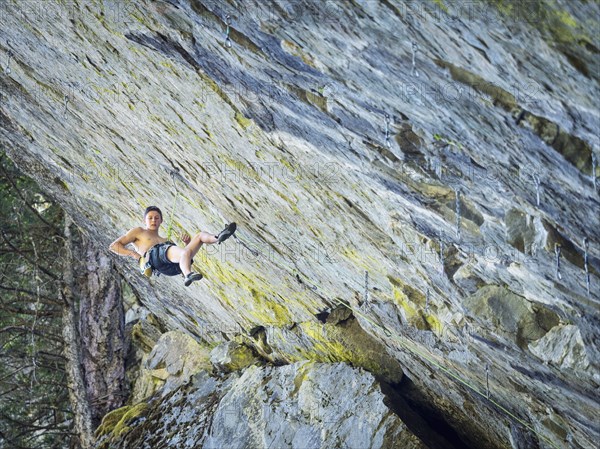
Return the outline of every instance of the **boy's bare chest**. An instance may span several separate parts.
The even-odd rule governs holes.
[[[167,239],[159,236],[143,233],[138,236],[138,238],[135,243],[138,248],[138,252],[143,253],[147,251],[153,246],[159,243],[167,242]]]

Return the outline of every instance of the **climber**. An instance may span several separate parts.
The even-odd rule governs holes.
[[[109,250],[121,256],[134,258],[138,261],[142,272],[146,276],[150,276],[153,272],[157,275],[162,274],[169,276],[183,275],[185,287],[203,278],[202,274],[191,271],[193,258],[199,250],[203,243],[210,244],[221,243],[233,235],[236,229],[236,223],[230,223],[217,236],[206,232],[200,232],[192,238],[186,234],[181,234],[181,239],[186,246],[182,248],[165,238],[160,236],[158,231],[163,220],[161,210],[155,206],[151,206],[145,209],[144,218],[145,228],[135,227],[109,245]],[[132,244],[135,250],[126,248],[127,244]]]

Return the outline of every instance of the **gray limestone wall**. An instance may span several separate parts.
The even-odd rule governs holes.
[[[491,2],[305,1],[81,1],[2,1],[0,7],[0,143],[19,167],[37,180],[101,249],[140,221],[145,206],[160,205],[176,232],[219,231],[226,222],[237,221],[239,239],[203,249],[194,260],[206,279],[186,289],[180,278],[143,278],[127,260],[114,261],[140,299],[167,326],[207,344],[240,337],[271,364],[288,365],[308,359],[321,363],[346,362],[392,382],[392,367],[400,366],[404,375],[398,387],[407,400],[431,419],[443,420],[470,447],[593,447],[598,438],[598,290],[600,259],[598,216],[598,2],[589,1]]]

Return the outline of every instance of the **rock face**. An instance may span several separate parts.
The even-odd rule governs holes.
[[[550,363],[564,370],[572,370],[576,373],[584,373],[587,371],[594,376],[595,380],[598,380],[598,373],[592,369],[581,338],[580,332],[576,326],[568,325],[566,326],[555,326],[543,337],[531,344],[529,348],[531,352],[546,363]]]
[[[163,395],[188,382],[192,376],[202,370],[212,372],[212,366],[210,362],[210,350],[202,346],[190,336],[177,331],[172,331],[162,334],[149,354],[142,358],[140,373],[134,385],[132,402],[138,402],[150,396],[159,390]]]
[[[195,376],[189,384],[147,406],[139,407],[136,415],[128,408],[117,414],[119,420],[113,419],[113,429],[100,427],[104,433],[99,439],[99,447],[123,448],[171,448],[175,449],[264,447],[269,448],[388,448],[423,449],[427,448],[384,403],[384,394],[371,374],[360,369],[354,369],[343,363],[325,364],[304,361],[281,367],[250,367],[241,374],[233,374],[222,380],[217,380],[202,372]],[[119,430],[119,423],[134,430],[119,436],[114,430]],[[128,422],[122,419],[129,413]]]
[[[226,342],[215,347],[210,354],[210,360],[213,366],[224,372],[230,372],[240,370],[258,361],[252,350],[246,346],[233,342]]]
[[[528,343],[536,341],[542,338],[559,323],[559,316],[551,310],[540,304],[535,304],[511,292],[505,288],[496,286],[486,286],[481,288],[472,296],[465,298],[464,305],[469,312],[487,322],[489,326],[495,329],[498,335],[502,334],[520,347],[525,347]]]
[[[459,448],[593,447],[600,437],[595,421],[598,412],[599,320],[598,124],[598,3],[560,0],[533,2],[431,2],[365,1],[299,2],[170,0],[153,2],[1,2],[0,142],[17,164],[60,202],[78,225],[103,248],[141,220],[143,208],[153,203],[163,207],[166,229],[217,232],[225,222],[237,221],[239,239],[203,249],[194,260],[206,279],[186,289],[179,278],[143,278],[127,259],[117,263],[134,292],[167,328],[211,344],[238,338],[274,364],[291,364],[303,359],[352,363],[394,384],[411,407],[448,434]],[[220,384],[215,380],[197,395],[211,396]],[[140,432],[128,436],[129,443],[144,447]]]

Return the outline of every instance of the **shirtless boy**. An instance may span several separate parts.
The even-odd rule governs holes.
[[[172,276],[183,274],[185,287],[189,286],[191,283],[202,279],[202,274],[192,272],[191,267],[194,257],[204,243],[208,244],[221,243],[233,235],[236,229],[236,223],[231,223],[217,235],[201,232],[192,238],[188,235],[182,235],[181,239],[187,245],[183,248],[179,247],[165,238],[160,236],[158,231],[163,220],[161,210],[155,206],[150,206],[145,211],[144,216],[145,228],[139,227],[134,228],[116,240],[109,246],[109,250],[121,256],[134,258],[139,262],[143,256],[144,260],[142,269],[147,276],[152,272]],[[135,250],[125,248],[131,243]]]

